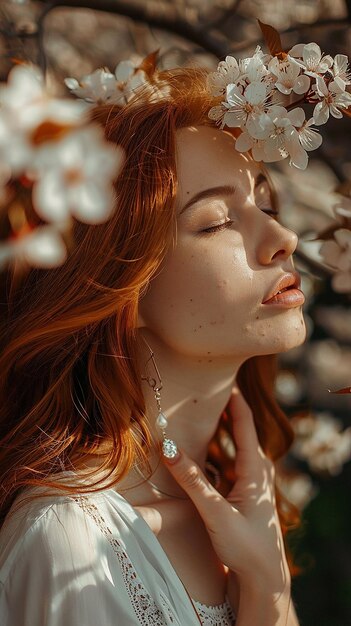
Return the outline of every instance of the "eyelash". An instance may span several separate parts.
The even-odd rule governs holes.
[[[229,220],[225,222],[209,228],[205,229],[201,232],[211,234],[215,232],[221,231],[232,225],[234,221],[229,219]],[[269,214],[273,216],[277,216],[279,212],[272,210],[265,210],[262,212]]]

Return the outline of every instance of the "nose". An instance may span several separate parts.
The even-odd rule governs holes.
[[[298,243],[298,235],[292,230],[284,226],[274,219],[270,219],[269,224],[270,228],[265,228],[258,250],[258,261],[263,265],[268,264],[277,258],[286,259],[294,253]]]

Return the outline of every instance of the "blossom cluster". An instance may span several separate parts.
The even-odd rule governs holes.
[[[154,71],[155,69],[156,55],[153,53],[144,59],[138,56],[118,63],[113,73],[107,68],[98,68],[92,73],[84,76],[78,80],[74,78],[70,77],[65,78],[65,83],[68,88],[74,95],[91,103],[100,104],[115,104],[121,106],[128,103],[136,94],[143,87],[143,97],[151,102],[169,94],[169,86],[158,79]]]
[[[88,120],[86,103],[53,97],[47,92],[42,74],[37,67],[28,65],[17,65],[10,72],[7,83],[0,85],[0,204],[4,215],[6,211],[11,228],[8,239],[0,244],[0,266],[16,260],[39,267],[54,267],[63,263],[68,255],[62,234],[68,231],[73,217],[80,221],[91,224],[103,223],[112,215],[115,206],[112,181],[116,178],[124,159],[124,153],[120,147],[113,147],[104,140],[102,129]],[[33,209],[43,223],[39,226],[32,224],[29,216]]]
[[[347,86],[351,84],[351,78],[347,56],[339,53],[333,58],[329,55],[323,55],[319,46],[314,42],[307,44],[297,44],[286,53],[281,51],[277,56],[264,54],[259,45],[252,57],[245,58],[238,61],[233,56],[227,56],[208,77],[208,89],[213,96],[222,98],[221,102],[210,109],[208,115],[222,128],[226,127],[237,128],[241,131],[236,141],[236,149],[240,152],[251,150],[255,161],[273,162],[289,157],[289,164],[301,169],[306,169],[308,161],[308,152],[319,147],[322,142],[322,137],[312,125],[320,126],[326,123],[331,115],[335,118],[341,118],[345,110],[351,106],[351,94],[346,91]],[[313,106],[312,116],[307,120],[305,110],[297,104],[306,103]]]

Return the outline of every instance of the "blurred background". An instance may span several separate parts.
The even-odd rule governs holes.
[[[319,252],[321,240],[315,238],[337,221],[336,206],[350,208],[351,170],[351,119],[345,116],[342,121],[331,119],[327,128],[322,126],[323,145],[310,155],[310,163],[304,172],[288,166],[287,161],[269,166],[277,190],[283,223],[297,232],[300,239],[294,258],[296,269],[302,274],[302,288],[306,297],[304,311],[308,334],[305,344],[280,356],[280,371],[276,384],[276,393],[282,407],[291,418],[296,434],[296,441],[281,465],[280,487],[302,512],[302,527],[291,534],[289,539],[302,572],[293,580],[293,598],[301,626],[351,626],[351,393],[331,393],[351,386],[351,290],[338,291],[332,281],[333,272]],[[351,39],[351,0],[337,0],[98,0],[50,2],[32,2],[25,0],[0,0],[0,80],[5,81],[14,59],[34,61],[46,71],[48,83],[57,95],[69,96],[62,80],[66,77],[78,78],[106,65],[112,72],[120,60],[145,56],[159,48],[159,68],[191,64],[216,69],[218,61],[230,54],[238,58],[252,55],[257,44],[266,50],[256,18],[279,29],[285,51],[297,43],[316,42],[327,55],[349,54]],[[351,240],[348,251],[351,271]]]

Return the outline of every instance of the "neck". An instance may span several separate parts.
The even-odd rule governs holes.
[[[244,360],[214,358],[209,355],[205,357],[198,356],[194,357],[178,353],[168,347],[148,330],[144,328],[138,346],[138,356],[141,374],[155,379],[158,387],[159,382],[147,344],[151,347],[161,377],[162,385],[161,392],[161,408],[168,421],[165,435],[175,441],[200,467],[204,472],[209,443],[217,428],[221,414],[230,397],[239,367]],[[164,466],[158,462],[159,454],[155,448],[150,457],[151,466],[155,470],[151,479],[161,488],[174,494],[184,493]],[[142,387],[146,404],[146,412],[150,430],[157,441],[162,441],[162,433],[155,425],[158,409],[153,390],[146,380],[142,380]]]

